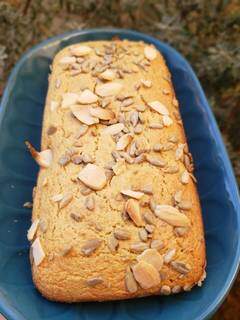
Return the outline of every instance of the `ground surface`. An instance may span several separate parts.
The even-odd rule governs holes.
[[[110,26],[134,29],[147,33],[171,44],[189,60],[199,77],[216,117],[232,161],[237,179],[240,184],[240,163],[239,159],[240,143],[238,129],[240,125],[240,114],[239,110],[240,94],[239,71],[240,63],[240,6],[238,0],[184,0],[178,1],[162,0],[97,0],[58,0],[54,1],[46,0],[12,0],[4,1],[0,0],[0,98],[4,89],[5,83],[11,69],[21,54],[34,44],[51,36],[74,29]],[[235,284],[222,307],[212,319],[216,320],[238,320],[240,313],[240,276]]]

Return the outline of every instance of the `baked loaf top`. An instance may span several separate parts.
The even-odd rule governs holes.
[[[83,43],[66,47],[56,55],[53,62],[45,108],[42,135],[42,151],[38,152],[28,143],[29,149],[40,166],[37,184],[34,190],[33,223],[28,233],[28,239],[32,241],[31,256],[33,279],[36,286],[44,296],[52,300],[68,302],[98,300],[123,299],[154,294],[167,294],[190,290],[196,284],[201,285],[205,275],[205,247],[201,213],[193,172],[192,156],[189,152],[170,75],[162,56],[154,47],[145,43],[115,40]]]

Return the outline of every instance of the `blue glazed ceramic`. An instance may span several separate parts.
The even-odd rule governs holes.
[[[77,31],[59,36],[46,41],[36,46],[25,54],[16,65],[10,77],[1,103],[0,122],[1,139],[0,144],[0,312],[9,319],[20,320],[45,320],[89,319],[100,320],[143,320],[147,319],[182,320],[193,320],[207,319],[217,310],[231,287],[238,269],[240,254],[240,211],[238,191],[231,166],[214,118],[202,89],[192,69],[185,59],[171,47],[149,36],[132,31],[113,29],[98,29],[94,30]],[[31,200],[31,192],[35,183],[38,169],[24,146],[24,139],[30,140],[35,146],[39,147],[44,102],[47,90],[49,69],[53,56],[62,48],[73,43],[91,40],[111,39],[115,35],[133,40],[141,40],[154,44],[164,56],[172,74],[175,90],[181,106],[181,111],[190,149],[194,158],[205,227],[207,248],[207,278],[202,288],[195,288],[190,292],[168,297],[151,297],[126,301],[99,303],[82,303],[70,305],[51,302],[44,299],[35,289],[32,282],[28,254],[29,246],[26,237],[26,232],[30,225],[31,210],[22,207],[23,203]]]

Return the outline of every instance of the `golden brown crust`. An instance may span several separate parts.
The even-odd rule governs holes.
[[[84,62],[80,73],[74,72],[72,68],[74,61],[67,65],[61,63],[63,56],[71,57],[72,48],[79,45],[65,48],[57,54],[53,62],[45,108],[42,135],[42,150],[51,149],[54,159],[49,167],[40,169],[35,196],[32,220],[40,219],[35,237],[39,237],[45,256],[43,260],[38,266],[32,264],[33,281],[40,292],[48,299],[65,302],[115,300],[155,294],[168,294],[168,288],[173,293],[182,290],[188,290],[203,278],[205,267],[205,247],[200,205],[195,184],[192,178],[187,173],[187,182],[183,175],[184,171],[192,170],[191,157],[184,147],[185,160],[176,159],[176,150],[181,155],[181,144],[187,143],[180,118],[170,75],[163,58],[159,53],[152,61],[144,56],[145,43],[139,42],[119,41],[109,42],[102,41],[85,43],[86,46],[97,50],[97,56],[94,49],[83,58],[87,60],[97,59],[103,61],[101,53],[105,51],[105,62],[113,54],[113,58],[109,65],[115,74],[115,82],[121,83],[123,87],[118,95],[133,96],[134,103],[127,107],[119,106],[123,103],[114,96],[111,102],[105,109],[111,109],[117,116],[121,110],[129,118],[130,112],[138,110],[137,106],[144,106],[146,110],[141,113],[140,133],[133,133],[133,120],[129,119],[128,125],[133,135],[131,142],[138,140],[138,146],[146,145],[145,155],[163,160],[164,164],[156,165],[149,159],[139,163],[129,163],[123,160],[118,161],[115,165],[113,176],[101,190],[89,191],[78,178],[78,174],[87,163],[76,164],[79,155],[84,155],[91,158],[98,167],[103,168],[113,162],[112,151],[116,151],[116,143],[110,135],[102,134],[102,130],[106,127],[106,123],[92,124],[81,137],[77,137],[82,123],[72,115],[70,106],[62,107],[63,93],[80,93],[86,88],[96,93],[96,84],[108,82],[99,80],[99,72],[89,71],[89,66]],[[163,256],[171,250],[176,251],[170,262],[167,257],[160,271],[161,283],[148,289],[142,289],[139,282],[137,291],[131,293],[126,289],[125,280],[127,267],[137,263],[136,259],[139,254],[129,249],[133,243],[140,242],[138,231],[142,228],[132,221],[123,219],[122,214],[128,197],[120,195],[123,189],[140,190],[147,185],[151,186],[153,194],[145,194],[138,202],[142,219],[146,212],[151,215],[155,226],[153,232],[145,243],[150,246],[152,240],[160,240],[164,243],[158,251]],[[191,225],[187,230],[172,225],[154,215],[149,206],[140,206],[151,199],[157,204],[175,206],[187,217]],[[160,129],[151,128],[152,124],[163,122],[163,115],[155,111],[146,104],[155,101],[161,102],[168,110],[173,123]],[[119,240],[116,252],[109,250],[108,239],[117,227],[127,230],[131,239]],[[101,240],[96,249],[87,256],[83,251],[83,247],[90,238]],[[185,202],[173,201],[176,191],[182,191],[182,198]],[[179,261],[185,264],[188,272],[179,272]],[[141,80],[151,80],[150,86],[146,83],[137,88]],[[55,202],[53,197],[60,194],[65,198]],[[161,152],[154,151],[154,145],[156,149],[161,148]],[[99,96],[97,105],[103,100]],[[191,208],[185,211],[190,202]],[[113,60],[118,54],[118,61]],[[104,76],[111,78],[111,73]],[[97,282],[92,287],[88,284]]]

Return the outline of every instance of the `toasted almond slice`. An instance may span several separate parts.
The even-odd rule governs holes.
[[[52,161],[53,155],[52,156],[52,151],[49,149],[43,150],[45,151],[37,152],[37,150],[27,141],[25,141],[25,143],[32,156],[35,160],[41,167],[46,168],[50,166]]]
[[[150,46],[145,46],[144,50],[144,54],[147,59],[151,61],[155,59],[157,56],[157,51],[154,47],[149,45]]]
[[[91,108],[90,111],[91,115],[102,120],[110,120],[114,119],[115,115],[114,112],[108,109],[106,109],[99,107],[95,107],[97,108]]]
[[[138,256],[137,255],[137,259],[138,261],[142,261],[142,260],[152,265],[159,271],[160,271],[163,265],[163,258],[161,254],[155,249],[148,249],[146,250]]]
[[[128,189],[123,189],[125,190],[121,190],[121,192],[122,194],[127,196],[138,200],[143,196],[144,196],[144,193],[143,192],[135,191]]]
[[[89,104],[94,103],[98,101],[98,96],[94,94],[91,90],[87,89],[86,89],[81,92],[81,93],[78,97],[78,102],[82,104]]]
[[[66,56],[62,57],[59,61],[59,63],[63,65],[67,64],[71,64],[76,62],[76,58],[72,56]]]
[[[141,79],[141,83],[142,83],[144,87],[149,88],[152,86],[152,81],[151,80],[147,80]]]
[[[183,214],[178,210],[174,207],[169,205],[157,205],[155,211],[155,215],[162,220],[173,226],[180,227],[186,227],[190,226],[190,221],[188,217],[184,214]]]
[[[107,127],[102,130],[102,133],[105,134],[115,135],[121,132],[124,128],[124,124],[120,123],[116,123],[118,124],[114,124]]]
[[[160,114],[164,116],[165,115],[169,115],[169,112],[166,106],[160,102],[158,101],[151,101],[153,102],[149,102],[148,105],[149,107]]]
[[[41,245],[40,240],[39,238],[36,238],[31,247],[32,249],[32,251],[34,263],[36,266],[40,265],[43,260],[44,260],[45,256],[45,254]]]
[[[155,286],[159,285],[161,281],[159,273],[156,268],[152,265],[142,260],[132,267],[133,274],[136,280],[143,289],[148,289]]]
[[[85,185],[94,190],[101,190],[105,185],[107,181],[107,180],[104,169],[96,165],[92,164],[87,164],[80,172],[78,175],[78,177]]]
[[[102,84],[98,84],[96,87],[96,91],[97,95],[101,96],[102,97],[113,96],[118,94],[121,90],[123,86],[121,83],[117,82],[107,82],[109,83]]]
[[[50,103],[50,109],[52,112],[56,110],[59,106],[59,102],[52,100]]]
[[[36,219],[32,224],[28,231],[27,236],[27,237],[29,241],[33,240],[34,237],[36,233],[39,223],[39,219]]]
[[[136,292],[138,288],[137,289],[137,284],[135,280],[131,270],[130,267],[127,267],[125,278],[125,282],[126,288],[130,293],[132,293]]]
[[[181,173],[181,178],[180,179],[182,184],[188,184],[189,182],[189,178],[190,176],[187,170],[184,170],[182,174]]]
[[[173,120],[167,115],[164,115],[163,118],[163,122],[164,126],[168,127],[172,125],[173,124]]]
[[[62,102],[61,107],[64,108],[68,108],[68,107],[77,103],[79,95],[75,93],[66,93],[62,95]]]
[[[136,200],[130,199],[126,202],[126,204],[125,209],[129,216],[136,226],[142,226],[144,225],[140,212],[140,208],[139,204]]]
[[[120,138],[117,142],[116,146],[116,150],[121,151],[119,150],[124,150],[131,142],[133,138],[130,134],[126,134],[121,137]]]
[[[90,112],[91,108],[88,106],[81,106],[73,105],[75,106],[71,106],[71,110],[73,114],[78,120],[87,125],[91,125],[99,122],[99,119],[95,117],[92,116]]]
[[[110,69],[108,69],[106,70],[99,75],[100,78],[104,80],[111,81],[115,79],[115,73]]]
[[[72,55],[79,57],[87,55],[90,53],[91,53],[92,49],[88,46],[83,45],[79,45],[79,46],[70,47],[69,49]]]

